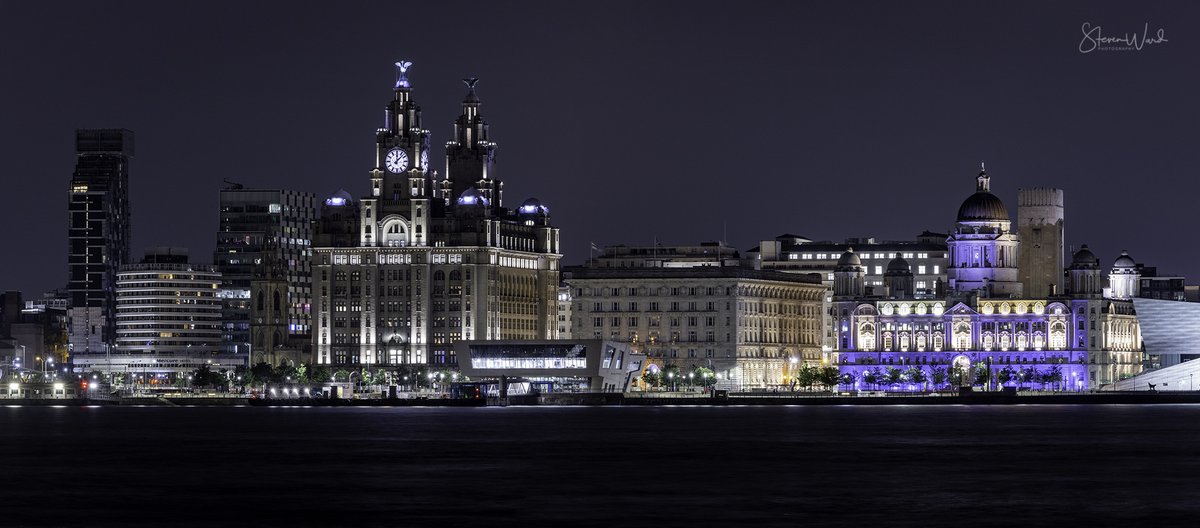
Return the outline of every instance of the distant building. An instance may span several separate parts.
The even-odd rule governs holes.
[[[223,301],[223,339],[229,352],[246,357],[254,364],[261,362],[277,364],[276,351],[282,348],[311,348],[311,322],[310,311],[312,292],[311,251],[313,222],[315,218],[314,194],[283,190],[247,189],[235,184],[220,191],[220,216],[214,260],[223,282],[219,295]],[[261,313],[252,318],[252,305]]]
[[[728,266],[722,267],[703,266],[688,268],[642,267],[570,267],[564,275],[574,300],[572,337],[615,340],[630,343],[634,350],[647,354],[649,362],[661,366],[709,367],[717,374],[719,387],[744,388],[780,386],[797,366],[819,364],[823,359],[821,345],[821,308],[826,289],[817,275],[784,273]]]
[[[921,296],[936,296],[944,289],[948,264],[946,234],[926,231],[911,241],[880,241],[873,238],[852,238],[839,243],[824,241],[815,242],[801,236],[786,234],[761,242],[758,247],[750,250],[747,258],[758,269],[800,273],[817,273],[827,288],[833,288],[834,272],[843,253],[852,248],[864,270],[864,288],[873,289],[883,288],[888,264],[897,257],[903,258],[910,267],[913,275],[913,294]]]
[[[1023,285],[1024,296],[1043,297],[1061,293],[1063,287],[1064,251],[1064,209],[1063,190],[1048,188],[1018,189],[1018,214],[1017,225],[1021,243],[1018,266],[1020,279]]]
[[[130,225],[129,185],[130,161],[134,154],[134,132],[121,129],[76,130],[76,166],[69,186],[68,203],[68,289],[70,296],[70,349],[73,361],[79,357],[85,364],[91,358],[103,356],[115,341],[114,300],[116,274],[119,267],[129,261]]]
[[[706,242],[698,245],[688,246],[654,244],[650,246],[635,246],[617,245],[604,247],[600,255],[592,257],[594,262],[589,263],[589,267],[606,268],[653,267],[674,268],[737,266],[741,265],[739,253],[735,248],[716,242]]]
[[[213,371],[230,370],[245,364],[245,358],[228,353],[222,345],[221,320],[222,301],[217,295],[221,282],[220,273],[211,265],[188,263],[187,251],[179,248],[151,248],[140,263],[123,266],[117,275],[116,294],[116,343],[109,353],[91,355],[75,365],[79,371],[119,374],[141,379],[141,383],[170,383],[204,365],[210,365]]]
[[[559,287],[557,304],[558,308],[557,317],[555,339],[572,339],[572,297],[570,287],[564,283]]]
[[[1188,298],[1188,290],[1185,284],[1186,278],[1182,276],[1176,276],[1160,274],[1156,267],[1143,266],[1140,271],[1138,296],[1144,298],[1187,302]]]

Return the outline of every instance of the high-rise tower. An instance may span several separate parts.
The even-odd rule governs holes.
[[[222,274],[222,287],[218,295],[223,301],[223,339],[226,350],[244,358],[253,351],[252,365],[260,362],[259,352],[271,352],[291,337],[305,343],[310,342],[311,269],[310,264],[315,195],[306,192],[272,189],[248,189],[235,183],[220,192],[220,216],[213,262]],[[253,319],[251,306],[262,306],[252,294],[260,292],[251,287],[255,281],[271,281],[271,324]],[[281,289],[282,301],[276,309],[273,296],[275,289]],[[271,326],[264,331],[254,332],[257,326]]]
[[[68,243],[68,290],[70,297],[69,345],[73,358],[105,354],[115,338],[115,293],[116,274],[120,266],[128,262],[130,238],[129,173],[130,158],[134,155],[134,133],[123,129],[76,130],[76,167],[70,182],[68,200],[69,220]]]
[[[1063,293],[1064,245],[1064,209],[1063,190],[1050,188],[1032,188],[1018,190],[1018,232],[1021,242],[1018,267],[1020,280],[1026,296],[1042,297]]]

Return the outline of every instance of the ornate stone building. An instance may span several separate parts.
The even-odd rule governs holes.
[[[949,295],[937,299],[912,295],[910,266],[899,257],[889,263],[883,291],[863,292],[863,267],[856,253],[848,250],[838,260],[829,312],[835,358],[845,378],[844,388],[871,389],[914,389],[957,385],[1012,386],[1080,390],[1111,384],[1141,371],[1141,338],[1133,304],[1125,298],[1106,298],[1103,294],[1099,262],[1086,246],[1074,255],[1067,271],[1066,293],[1037,297],[1024,297],[1017,272],[1020,239],[1011,231],[1005,204],[990,191],[990,179],[982,169],[977,178],[977,190],[959,208],[955,229],[948,240],[950,254]],[[1123,286],[1113,288],[1126,296],[1136,282],[1133,262],[1125,253],[1114,266],[1112,278]]]
[[[488,124],[483,120],[473,78],[466,81],[469,89],[454,127],[455,137],[446,144],[444,178],[432,169],[429,131],[422,128],[420,107],[414,102],[406,71],[411,63],[401,62],[393,99],[386,107],[384,127],[377,130],[373,167],[369,170],[370,194],[357,200],[343,190],[325,200],[314,237],[313,268],[315,360],[321,364],[362,366],[429,365],[452,368],[457,364],[453,344],[459,340],[548,339],[555,335],[559,278],[559,230],[551,225],[548,207],[531,197],[514,210],[504,207],[503,185],[495,173],[496,144],[490,140]]]
[[[648,355],[648,363],[660,366],[676,365],[682,368],[705,367],[713,369],[718,377],[718,386],[740,389],[780,386],[796,367],[821,363],[821,305],[826,289],[816,274],[793,274],[731,266],[659,267],[604,267],[594,263],[596,267],[571,267],[566,274],[574,304],[572,338],[600,338],[630,342],[635,349]]]

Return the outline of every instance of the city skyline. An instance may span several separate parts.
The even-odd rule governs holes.
[[[379,25],[365,4],[331,15],[291,11],[282,20],[258,6],[229,19],[219,9],[78,7],[70,20],[52,19],[44,6],[23,6],[6,38],[21,43],[53,22],[62,38],[41,41],[11,59],[17,83],[5,87],[13,127],[4,131],[4,144],[19,147],[8,168],[11,202],[0,219],[12,226],[26,218],[41,219],[8,239],[39,257],[3,260],[4,289],[24,290],[29,297],[66,284],[63,190],[74,164],[71,144],[74,128],[123,127],[137,132],[139,145],[131,167],[132,254],[159,245],[186,246],[197,256],[212,254],[221,180],[328,195],[341,188],[362,197],[372,154],[364,146],[380,122],[382,98],[392,89],[394,60],[413,60],[410,76],[437,151],[451,136],[464,76],[482,78],[477,89],[498,147],[497,169],[511,196],[536,196],[551,208],[562,230],[566,263],[580,263],[591,244],[685,243],[723,239],[742,251],[783,232],[837,241],[850,237],[910,239],[923,230],[948,231],[956,204],[971,191],[978,161],[987,161],[996,193],[1015,212],[1017,188],[1046,186],[1065,189],[1067,248],[1088,244],[1106,267],[1123,249],[1160,272],[1196,276],[1194,254],[1159,245],[1145,232],[1147,220],[1172,225],[1186,219],[1188,183],[1178,177],[1196,164],[1187,127],[1199,108],[1185,93],[1195,74],[1182,68],[1196,45],[1170,35],[1196,13],[1151,5],[1131,16],[1108,6],[1050,6],[1037,21],[997,8],[773,6],[768,3],[730,17],[697,9],[673,18],[667,4],[641,7],[641,18],[627,20],[603,11],[589,19],[566,11],[540,10],[549,21],[524,34],[506,27],[531,7],[473,6],[480,16],[455,27],[447,7],[414,6],[414,13],[435,23],[408,26],[396,36],[359,30]],[[1136,51],[1080,53],[1080,25],[1101,24],[1109,35],[1162,26],[1168,41]],[[76,47],[102,34],[127,55],[98,64],[73,56]],[[187,27],[155,24],[184,15],[195,22]],[[161,38],[160,47],[131,49],[132,43]],[[492,38],[507,45],[476,52]],[[538,47],[539,38],[558,42],[554,50]],[[194,199],[171,200],[173,190]],[[324,27],[319,36],[301,30]],[[629,40],[605,40],[629,32]]]

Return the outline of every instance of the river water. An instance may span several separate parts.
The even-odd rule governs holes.
[[[946,406],[724,407],[294,408],[0,407],[1,526],[845,526],[978,526],[1114,524],[1200,526],[1200,405]]]

